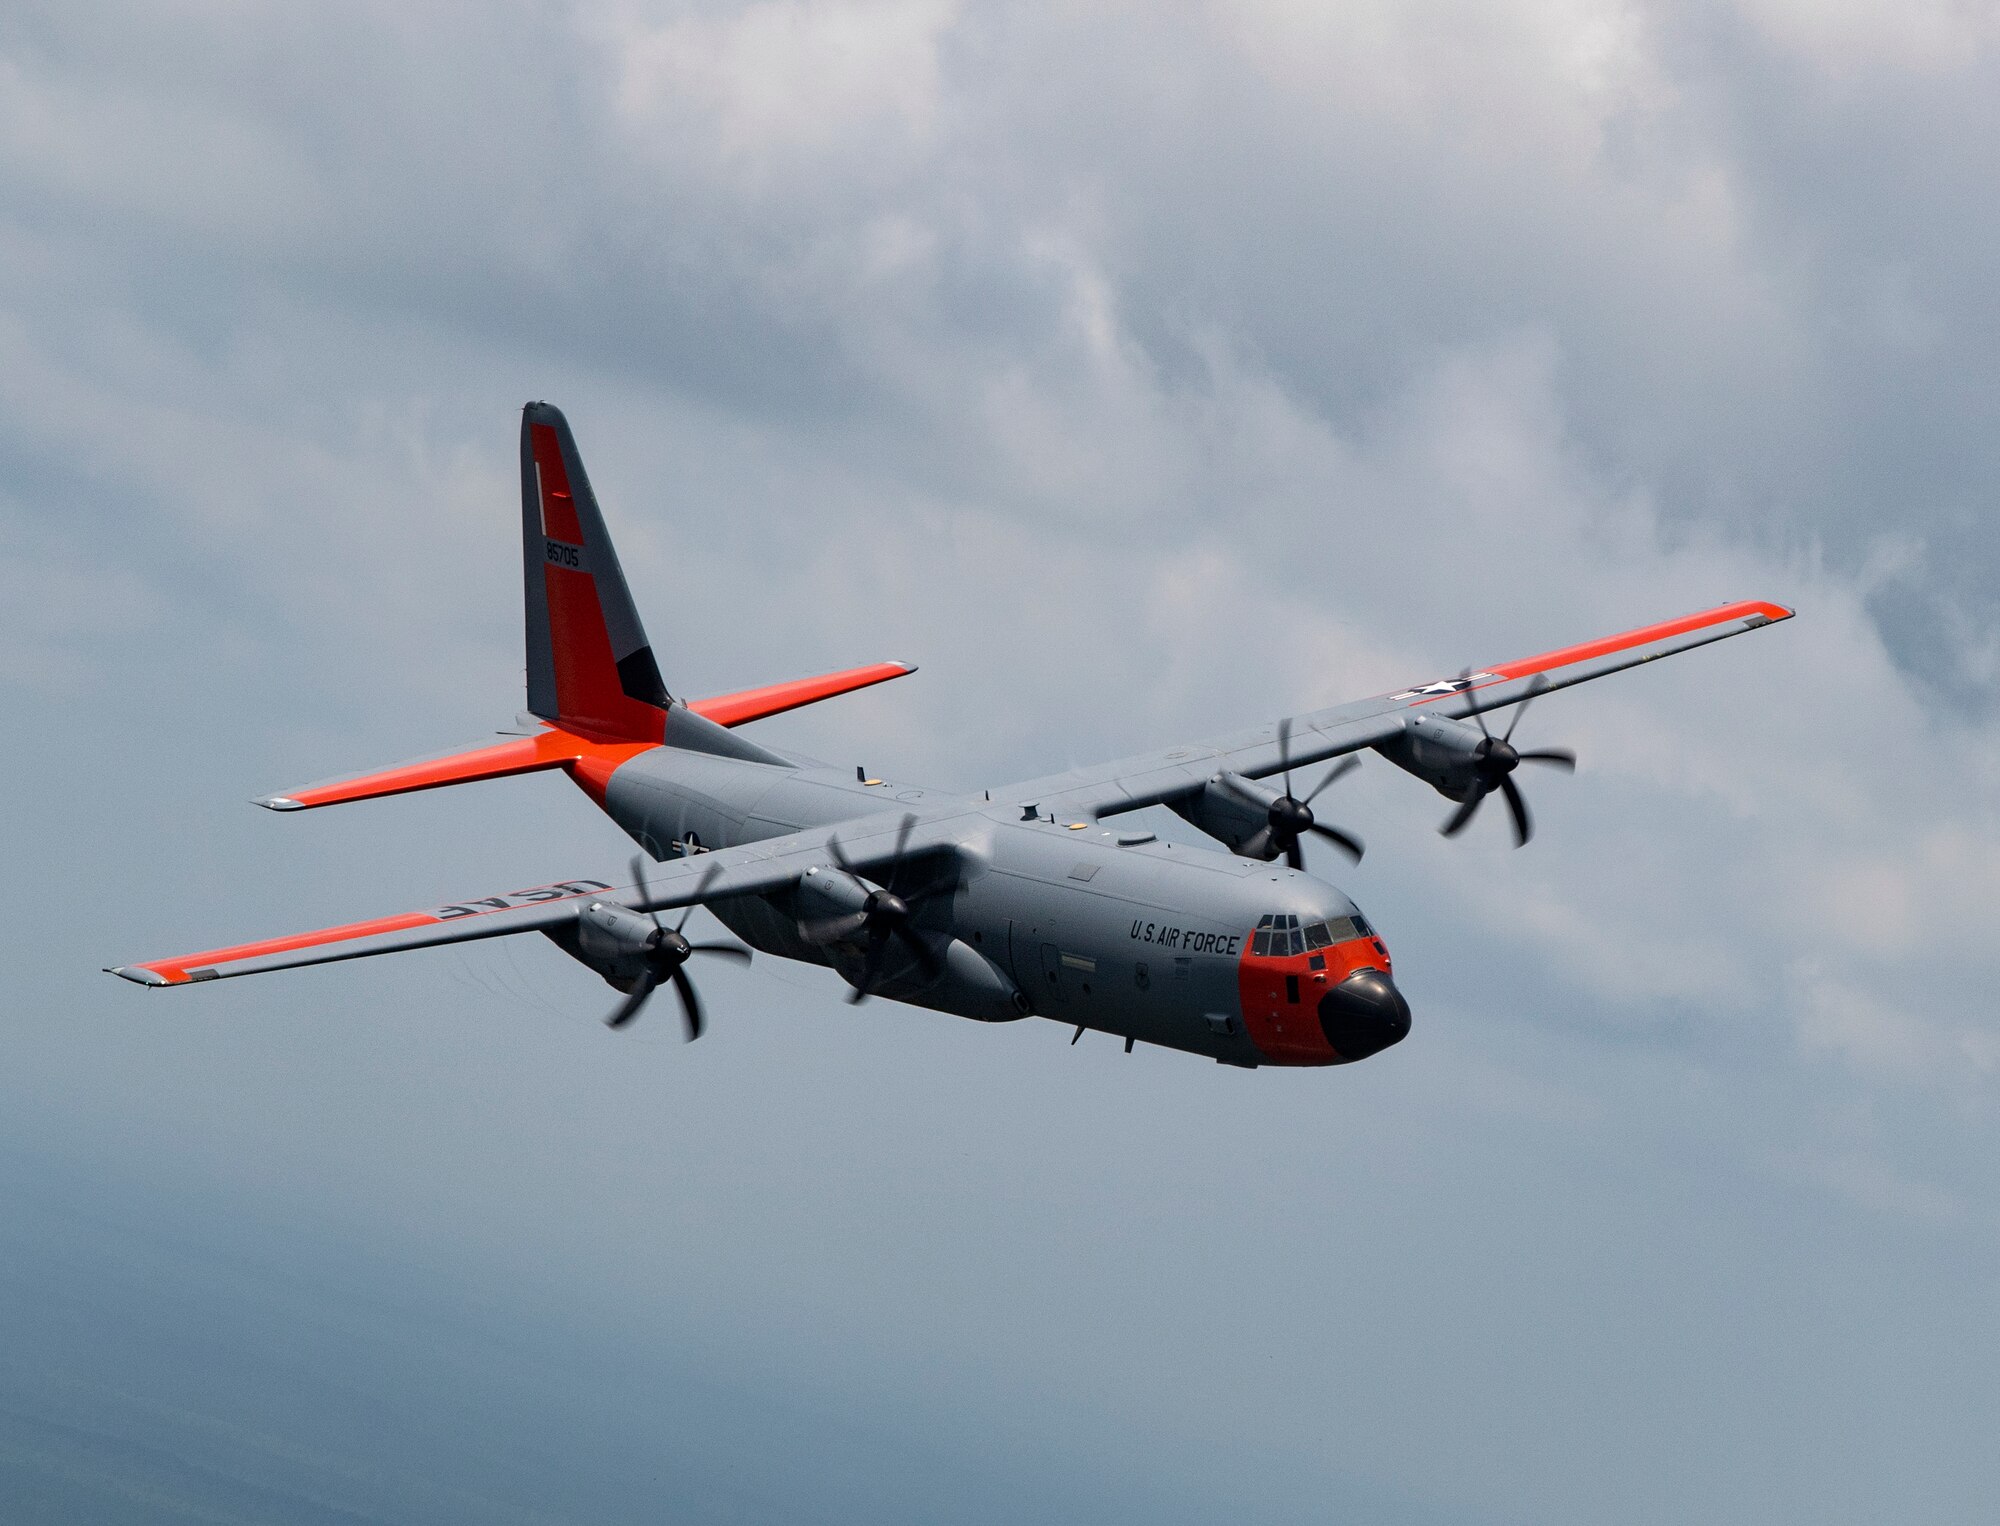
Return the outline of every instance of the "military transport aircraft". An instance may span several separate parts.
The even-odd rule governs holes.
[[[149,986],[169,986],[462,941],[539,931],[624,994],[607,1022],[622,1027],[663,983],[675,987],[691,1039],[705,1021],[687,966],[695,955],[750,958],[742,946],[689,941],[687,918],[702,905],[755,950],[834,968],[859,1002],[875,994],[987,1022],[1038,1015],[1086,1028],[1242,1065],[1336,1065],[1365,1058],[1403,1039],[1411,1023],[1383,938],[1346,894],[1304,870],[1303,845],[1316,839],[1359,859],[1361,844],[1317,819],[1312,804],[1370,748],[1457,804],[1441,830],[1458,833],[1493,794],[1503,801],[1518,845],[1530,839],[1531,817],[1514,775],[1523,763],[1574,768],[1567,750],[1517,750],[1511,738],[1532,697],[1790,617],[1776,603],[1742,602],[1212,739],[969,795],[936,791],[819,763],[748,740],[735,727],[915,671],[893,661],[709,699],[677,699],[665,688],[564,415],[540,401],[525,407],[520,438],[528,706],[515,731],[475,748],[268,796],[256,803],[285,812],[558,767],[643,848],[625,885],[584,877],[286,937],[113,968],[112,973]],[[1164,841],[1128,814],[1163,804],[1223,847]],[[1518,705],[1505,731],[1489,731],[1482,713]],[[1306,787],[1296,771],[1332,761],[1332,769]]]

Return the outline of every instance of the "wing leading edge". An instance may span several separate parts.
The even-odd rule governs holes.
[[[807,869],[830,861],[827,839],[838,832],[846,859],[865,868],[893,858],[901,817],[883,817],[880,822],[859,821],[832,830],[818,829],[659,864],[643,886],[585,878],[472,899],[422,910],[164,959],[107,968],[108,972],[149,987],[182,986],[212,980],[556,928],[573,921],[581,909],[595,901],[613,901],[640,910],[663,910],[789,888]],[[953,846],[944,834],[918,826],[905,850],[910,853],[936,852]]]
[[[838,831],[850,862],[866,866],[893,858],[900,818],[883,816],[663,863],[645,887],[582,879],[169,959],[110,968],[111,973],[147,986],[170,986],[559,927],[595,898],[638,908],[660,910],[788,888],[808,869],[831,858],[826,841]],[[1411,712],[1423,707],[1459,719],[1791,618],[1795,611],[1769,602],[1745,601],[1292,718],[1290,761],[1297,768],[1377,744],[1401,733]],[[1193,792],[1223,770],[1255,778],[1283,768],[1275,724],[992,791],[991,800],[1027,804],[1054,814],[1093,818],[1163,803]],[[948,815],[922,823],[907,848],[912,853],[955,850]]]
[[[1740,601],[1571,646],[1292,717],[1290,765],[1303,767],[1389,740],[1402,732],[1412,711],[1423,709],[1460,718],[1513,704],[1529,696],[1570,686],[1791,618],[1796,611],[1768,601]],[[1167,802],[1196,791],[1222,770],[1254,778],[1276,774],[1284,767],[1274,723],[1197,744],[1185,745],[993,791],[995,799],[1016,800],[1061,815],[1094,818]]]

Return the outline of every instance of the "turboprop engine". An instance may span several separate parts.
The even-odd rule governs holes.
[[[826,844],[834,864],[807,870],[797,889],[801,937],[826,953],[852,986],[849,1002],[858,1003],[874,993],[878,986],[914,965],[925,983],[935,982],[945,974],[945,961],[917,929],[916,920],[928,901],[953,894],[958,879],[956,863],[947,863],[922,880],[922,867],[908,859],[908,844],[917,819],[912,812],[903,816],[888,864],[867,873],[848,857],[836,837]]]
[[[1467,826],[1488,794],[1500,793],[1509,810],[1517,846],[1524,845],[1532,835],[1532,819],[1513,774],[1521,763],[1538,763],[1574,771],[1575,755],[1567,749],[1517,750],[1510,739],[1534,696],[1534,690],[1521,702],[1504,733],[1496,737],[1487,729],[1483,716],[1475,715],[1476,726],[1452,718],[1421,712],[1409,716],[1401,733],[1377,745],[1375,750],[1400,767],[1428,783],[1460,806],[1440,828],[1442,835],[1454,836]]]
[[[1031,1004],[995,963],[950,933],[951,904],[965,869],[958,855],[913,857],[907,852],[917,816],[904,815],[887,864],[864,865],[851,860],[836,837],[826,843],[833,863],[806,870],[794,894],[800,937],[820,950],[850,985],[849,1003],[861,1003],[885,987],[903,987],[900,999],[939,1005],[982,1021],[1009,1021],[1028,1014]]]
[[[1451,801],[1462,801],[1479,772],[1482,745],[1489,741],[1486,733],[1471,724],[1442,716],[1420,713],[1409,717],[1401,734],[1377,744],[1375,750],[1398,767],[1423,780]]]
[[[627,990],[645,969],[649,958],[666,938],[678,936],[656,925],[653,919],[613,902],[592,902],[579,912],[577,927],[577,956],[615,987]]]
[[[1292,869],[1303,870],[1302,839],[1311,834],[1332,843],[1358,862],[1365,851],[1358,838],[1317,821],[1310,805],[1325,789],[1359,764],[1353,757],[1344,757],[1301,799],[1294,794],[1290,763],[1290,721],[1280,721],[1277,732],[1284,790],[1279,792],[1237,773],[1225,771],[1212,777],[1197,793],[1169,805],[1179,815],[1238,854],[1267,861],[1283,856]]]
[[[705,1026],[703,1006],[684,967],[693,954],[720,956],[747,963],[750,951],[729,943],[690,943],[684,931],[694,906],[688,906],[675,926],[665,926],[655,914],[639,912],[617,902],[596,899],[581,907],[574,922],[544,931],[554,943],[599,974],[626,998],[605,1020],[610,1027],[620,1028],[637,1016],[658,985],[672,984],[681,1003],[689,1041],[700,1036]],[[644,890],[644,860],[635,856],[631,867],[635,882]],[[701,890],[713,879],[705,875]]]

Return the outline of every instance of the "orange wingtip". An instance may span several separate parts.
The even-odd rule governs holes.
[[[1742,601],[1531,657],[1493,666],[1488,671],[1500,678],[1519,679],[1719,625],[1747,621],[1766,624],[1792,618],[1796,611],[1773,602]]]
[[[183,956],[179,958],[129,966],[111,967],[108,972],[146,986],[169,986],[188,984],[215,977],[215,965],[400,930],[440,920],[433,912],[404,914]]]

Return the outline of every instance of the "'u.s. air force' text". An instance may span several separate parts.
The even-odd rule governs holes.
[[[1130,937],[1134,940],[1188,953],[1200,952],[1233,955],[1239,952],[1243,935],[1232,935],[1161,925],[1136,919],[1132,924]]]

